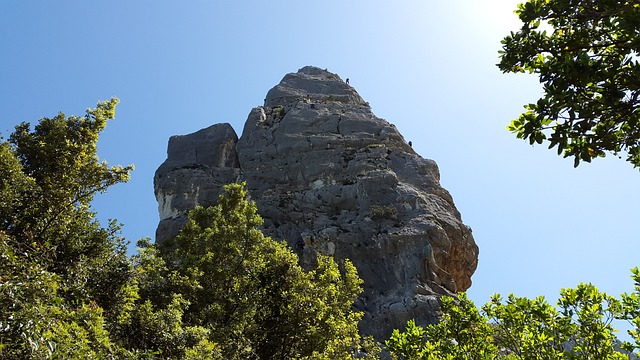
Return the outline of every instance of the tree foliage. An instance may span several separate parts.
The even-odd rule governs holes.
[[[116,98],[99,104],[82,118],[59,116],[42,119],[34,128],[23,122],[7,141],[0,141],[0,352],[0,359],[118,358],[127,359],[378,359],[380,348],[373,340],[360,338],[357,326],[363,314],[351,306],[361,290],[362,281],[352,263],[319,256],[316,267],[306,272],[299,266],[297,256],[283,243],[263,235],[255,203],[248,200],[244,184],[229,184],[214,207],[198,207],[189,213],[189,221],[176,237],[158,245],[141,239],[138,254],[129,259],[116,221],[102,228],[89,206],[93,196],[114,184],[127,180],[132,167],[111,167],[97,159],[95,144],[107,121],[114,117]],[[640,271],[633,269],[634,292],[613,298],[586,284],[563,290],[555,308],[542,298],[530,299],[509,296],[506,300],[496,296],[479,311],[463,293],[457,299],[442,297],[442,321],[423,328],[410,321],[405,331],[395,331],[386,344],[392,357],[399,359],[625,359],[616,350],[612,319],[626,320],[635,328],[628,333],[634,342],[622,344],[628,350],[640,349]]]
[[[414,320],[410,320],[404,332],[395,329],[386,344],[393,359],[426,359],[430,360],[443,359],[492,359],[497,352],[497,347],[492,341],[492,330],[484,317],[480,313],[471,300],[467,298],[465,293],[460,293],[457,300],[451,297],[441,297],[442,318],[440,322],[424,327],[417,326]]]
[[[166,308],[179,294],[187,304],[182,317],[186,325],[207,329],[209,341],[219,346],[225,359],[289,359],[306,358],[331,359],[352,358],[352,353],[359,348],[360,338],[356,325],[363,314],[352,309],[352,304],[361,290],[361,282],[354,266],[348,261],[344,261],[341,269],[331,257],[319,257],[317,268],[305,272],[298,264],[297,256],[283,243],[264,236],[258,227],[263,223],[254,203],[245,199],[247,195],[243,184],[233,184],[225,186],[226,194],[221,195],[216,205],[208,208],[198,207],[190,212],[189,221],[176,238],[158,246],[141,242],[143,250],[137,259],[140,275],[140,294],[156,308]]]
[[[588,162],[597,157],[604,157],[607,152],[615,154],[625,153],[628,161],[636,167],[640,166],[640,68],[638,55],[640,50],[640,1],[603,0],[529,0],[519,5],[516,12],[523,24],[520,30],[503,39],[499,67],[504,72],[526,72],[538,74],[545,94],[537,102],[526,105],[526,111],[507,127],[519,138],[528,139],[531,144],[547,141],[550,148],[557,147],[558,154],[574,158],[574,167],[582,161]]]
[[[576,288],[562,289],[556,306],[552,306],[542,297],[532,299],[510,295],[505,300],[496,294],[480,311],[462,292],[457,300],[442,297],[442,308],[443,314],[441,322],[423,328],[410,321],[404,331],[396,330],[386,344],[393,359],[536,359],[629,359],[621,350],[631,352],[640,348],[640,337],[637,332],[640,321],[640,273],[636,267],[632,272],[632,277],[635,282],[634,292],[615,298],[600,291],[591,284],[580,284]],[[615,319],[628,321],[634,328],[628,332],[633,342],[620,343],[615,336],[617,331],[612,324]]]
[[[263,223],[254,203],[247,200],[243,184],[229,185],[216,206],[192,210],[189,222],[176,238],[162,245],[140,240],[139,254],[130,259],[126,254],[126,245],[115,220],[103,228],[89,206],[94,195],[128,179],[132,167],[109,166],[98,159],[96,144],[100,133],[114,116],[117,98],[90,108],[84,117],[58,115],[53,118],[45,118],[33,127],[28,122],[18,125],[7,141],[0,141],[0,318],[0,359],[93,358],[150,359],[348,359],[364,345],[375,348],[370,342],[361,342],[357,327],[362,314],[351,307],[363,284],[349,260],[339,264],[329,257],[318,257],[318,266],[310,271],[303,271],[296,256],[285,244],[264,236],[258,227]]]
[[[99,357],[117,352],[108,335],[106,319],[115,318],[120,296],[129,285],[131,273],[123,239],[118,236],[118,227],[114,221],[108,228],[101,227],[88,206],[94,195],[112,185],[127,180],[132,167],[111,167],[97,159],[96,140],[108,121],[113,118],[117,99],[111,99],[88,111],[84,117],[58,115],[53,118],[43,118],[34,128],[28,123],[19,124],[8,140],[0,142],[0,248],[2,256],[0,263],[0,350],[3,358],[47,358],[54,355],[64,358],[81,357]]]

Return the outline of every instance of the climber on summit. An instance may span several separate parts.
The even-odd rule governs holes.
[[[310,104],[310,108],[313,109],[315,109],[315,104],[311,103],[311,100],[310,95],[307,95],[306,100],[306,102]]]
[[[345,81],[348,86],[349,84],[349,78],[346,78],[346,81]]]

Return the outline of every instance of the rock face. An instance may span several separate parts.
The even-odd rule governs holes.
[[[154,179],[154,185],[160,217],[160,222],[156,231],[156,239],[160,241],[168,236],[175,236],[187,220],[187,212],[198,205],[212,205],[222,191],[223,185],[237,181],[240,171],[239,162],[235,148],[238,138],[230,124],[217,124],[185,136],[172,136],[169,140],[167,160],[157,169]]]
[[[402,328],[409,319],[415,318],[419,324],[437,321],[439,295],[449,295],[468,289],[477,264],[478,250],[469,228],[463,224],[450,195],[439,183],[439,173],[436,163],[417,155],[393,125],[375,116],[368,105],[355,90],[336,75],[315,67],[304,67],[296,73],[287,74],[280,83],[268,92],[264,105],[251,110],[239,140],[229,124],[218,124],[189,135],[170,137],[168,158],[157,170],[154,181],[161,220],[156,234],[157,242],[175,235],[185,221],[187,211],[198,205],[209,205],[214,203],[224,184],[237,181],[246,181],[249,192],[265,220],[264,231],[267,235],[284,240],[300,255],[302,265],[312,265],[317,253],[331,255],[338,259],[348,258],[354,263],[364,281],[364,291],[355,306],[365,312],[360,331],[380,339],[388,338],[393,328]]]

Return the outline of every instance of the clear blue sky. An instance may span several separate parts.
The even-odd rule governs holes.
[[[3,0],[0,4],[0,130],[6,139],[15,124],[54,115],[59,111],[81,115],[98,101],[117,96],[121,101],[116,115],[99,142],[100,156],[111,164],[136,164],[131,182],[114,187],[94,202],[101,219],[116,218],[125,225],[123,233],[131,242],[153,235],[159,218],[152,185],[154,170],[164,161],[169,136],[190,133],[218,122],[230,122],[239,134],[251,108],[261,105],[267,91],[285,75],[307,65],[315,65],[347,77],[377,115],[395,124],[421,155],[435,160],[440,165],[442,185],[451,192],[465,223],[471,226],[480,250],[479,265],[468,294],[480,306],[495,292],[531,296],[544,295],[554,300],[559,289],[587,281],[614,295],[633,289],[628,269],[640,264],[639,210],[640,206],[639,172],[623,161],[611,157],[573,169],[571,159],[562,159],[544,147],[532,147],[505,131],[506,124],[521,112],[523,104],[537,100],[541,92],[535,76],[501,74],[496,67],[501,38],[519,26],[513,11],[518,0],[467,1],[337,1],[311,2],[291,1],[96,1],[35,1]]]

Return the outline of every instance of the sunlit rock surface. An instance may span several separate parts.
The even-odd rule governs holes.
[[[366,313],[360,330],[381,340],[388,337],[393,329],[403,327],[412,317],[422,324],[436,321],[438,317],[438,297],[469,289],[479,252],[469,228],[463,224],[451,196],[439,183],[439,171],[435,162],[417,155],[393,125],[375,116],[368,105],[354,89],[333,73],[314,67],[304,67],[296,73],[287,74],[282,81],[268,92],[264,105],[251,110],[239,140],[229,124],[217,124],[189,135],[170,137],[167,160],[158,168],[154,181],[161,219],[156,235],[158,241],[175,235],[186,219],[186,212],[196,205],[212,205],[226,183],[244,180],[265,221],[264,232],[275,238],[285,240],[299,255],[304,266],[313,264],[316,254],[332,255],[337,259],[348,258],[354,263],[364,281],[364,292],[355,305]]]

